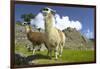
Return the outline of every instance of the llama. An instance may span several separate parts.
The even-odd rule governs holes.
[[[49,54],[51,58],[52,54],[52,50],[54,49],[55,53],[55,59],[58,59],[59,51],[60,48],[60,56],[61,56],[63,48],[63,46],[65,42],[65,36],[63,32],[54,27],[53,26],[53,19],[55,12],[55,11],[51,9],[46,7],[47,8],[45,8],[41,10],[43,14],[45,23],[45,33],[47,40],[48,47],[49,49]]]
[[[61,40],[59,50],[60,50],[59,55],[61,58],[63,49],[65,42],[65,35],[62,31],[58,30],[58,31],[60,35]]]
[[[37,47],[41,48],[42,44],[45,44],[46,48],[48,49],[47,45],[46,47],[46,41],[45,34],[40,32],[34,32],[33,33],[32,28],[29,24],[28,26],[25,22],[24,26],[25,24],[25,28],[27,35],[27,37],[30,42],[32,42],[33,46],[33,56],[36,50],[36,46]]]

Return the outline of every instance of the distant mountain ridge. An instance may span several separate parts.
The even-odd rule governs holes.
[[[66,44],[65,48],[68,48],[79,49],[83,48],[87,46],[88,39],[85,37],[78,31],[74,28],[72,28],[68,27],[68,28],[63,30],[64,34],[65,33],[66,38],[66,42],[65,46]]]
[[[93,41],[92,41],[88,39],[84,36],[78,31],[74,28],[71,28],[69,27],[63,30],[64,34],[65,32],[66,39],[64,48],[71,49],[88,49],[93,48]],[[25,30],[24,26],[20,25],[16,25],[15,28],[15,40],[17,44],[27,45],[31,45],[32,46],[31,44],[27,38],[25,31]],[[43,29],[39,29],[33,28],[33,31],[41,32],[45,32],[44,31]],[[42,49],[47,49],[43,47]],[[92,42],[92,43],[91,44],[91,42]],[[90,45],[89,46],[89,44],[90,44]],[[91,45],[92,45],[92,46],[91,47]]]

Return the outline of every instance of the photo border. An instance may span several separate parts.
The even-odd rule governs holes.
[[[87,64],[96,63],[96,6],[94,5],[87,5],[73,4],[69,4],[65,3],[67,4],[59,3],[53,3],[43,2],[29,1],[11,1],[10,12],[10,19],[11,17],[10,22],[11,20],[10,27],[11,25],[10,30],[10,45],[11,43],[10,50],[10,67],[13,68],[23,68],[34,67],[38,67],[51,66],[55,66],[66,65],[70,65],[83,64]],[[45,5],[60,6],[76,7],[81,7],[90,8],[94,8],[94,46],[95,44],[94,49],[95,54],[94,52],[94,54],[95,58],[94,56],[94,61],[90,62],[82,62],[68,63],[62,63],[52,64],[48,64],[34,65],[29,65],[15,66],[14,63],[14,57],[15,59],[14,53],[15,49],[14,51],[15,47],[14,45],[16,44],[14,44],[15,40],[15,23],[14,25],[15,21],[15,4],[31,4],[29,5],[33,4],[33,3],[37,5],[37,4],[42,5],[46,4]]]

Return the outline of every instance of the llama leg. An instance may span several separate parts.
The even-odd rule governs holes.
[[[52,49],[50,49],[49,54],[51,60],[52,58]]]
[[[57,61],[58,57],[58,47],[59,49],[58,44],[55,50],[55,58]]]
[[[42,50],[41,49],[41,45],[38,45],[40,46],[36,46],[38,47],[38,51]]]
[[[60,45],[60,56],[59,54],[60,58],[62,55],[63,47],[64,46]]]
[[[33,47],[33,56],[35,53],[36,49],[37,48]]]
[[[50,49],[48,49],[47,55],[50,56]]]
[[[50,48],[48,44],[45,44],[46,47],[48,51],[47,54],[47,56],[49,56],[51,60],[51,55],[52,57],[51,53],[52,51],[51,46]]]
[[[48,50],[47,54],[50,58],[51,60],[52,56],[52,49],[50,48],[48,48]]]

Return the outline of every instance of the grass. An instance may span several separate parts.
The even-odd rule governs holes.
[[[47,64],[56,63],[69,63],[82,62],[90,62],[94,61],[94,52],[89,50],[89,51],[84,50],[86,51],[82,50],[68,50],[64,49],[62,56],[63,57],[61,57],[56,61],[54,60],[54,56],[52,60],[43,59],[35,60],[40,64],[47,63],[45,64],[49,63]],[[44,52],[41,52],[42,55]]]
[[[64,50],[63,53],[62,59],[66,61],[67,59],[67,62],[82,62],[93,61],[94,57],[94,52],[91,50]]]
[[[35,57],[36,55],[36,58],[31,60],[33,62],[31,63],[38,64],[47,64],[60,63],[71,63],[75,62],[73,63],[78,62],[90,62],[94,61],[94,56],[95,58],[94,51],[95,50],[75,50],[65,49],[64,48],[63,53],[61,58],[60,56],[58,60],[54,60],[54,56],[53,55],[53,59],[50,60],[49,58],[48,60],[47,51],[41,51],[39,52],[37,51],[35,56],[33,54],[32,56],[32,51],[28,51],[27,48],[21,45],[15,47],[15,52],[17,52],[22,53],[24,56],[28,56]]]
[[[67,43],[66,44],[66,48],[68,49],[64,49],[62,55],[62,57],[58,57],[60,58],[58,60],[54,60],[54,54],[53,52],[53,56],[51,60],[48,58],[47,54],[47,50],[45,51],[37,51],[35,55],[32,55],[32,51],[28,51],[28,50],[25,46],[25,44],[28,44],[28,40],[21,40],[19,41],[20,40],[16,39],[18,37],[21,38],[23,38],[21,37],[25,34],[22,32],[20,32],[20,30],[24,30],[24,27],[20,26],[19,25],[21,24],[16,24],[16,33],[15,31],[16,35],[15,36],[16,38],[15,39],[18,40],[17,44],[16,42],[15,49],[15,57],[17,56],[17,58],[15,58],[15,63],[17,65],[21,65],[25,64],[23,65],[28,64],[26,65],[30,64],[31,61],[33,64],[46,64],[61,63],[73,63],[86,62],[90,62],[94,61],[95,56],[94,53],[95,53],[93,49],[91,48],[94,48],[94,41],[91,42],[90,40],[87,45],[88,46],[80,46],[80,41],[78,41],[82,39],[74,40],[78,42],[73,42],[74,39],[80,38],[79,36],[78,38],[79,34],[77,37],[73,37],[76,35],[69,35],[69,37],[72,36],[73,38],[73,40],[72,40]],[[84,48],[85,50],[82,49]],[[75,50],[76,49],[78,50]],[[80,50],[81,49],[83,50]]]

